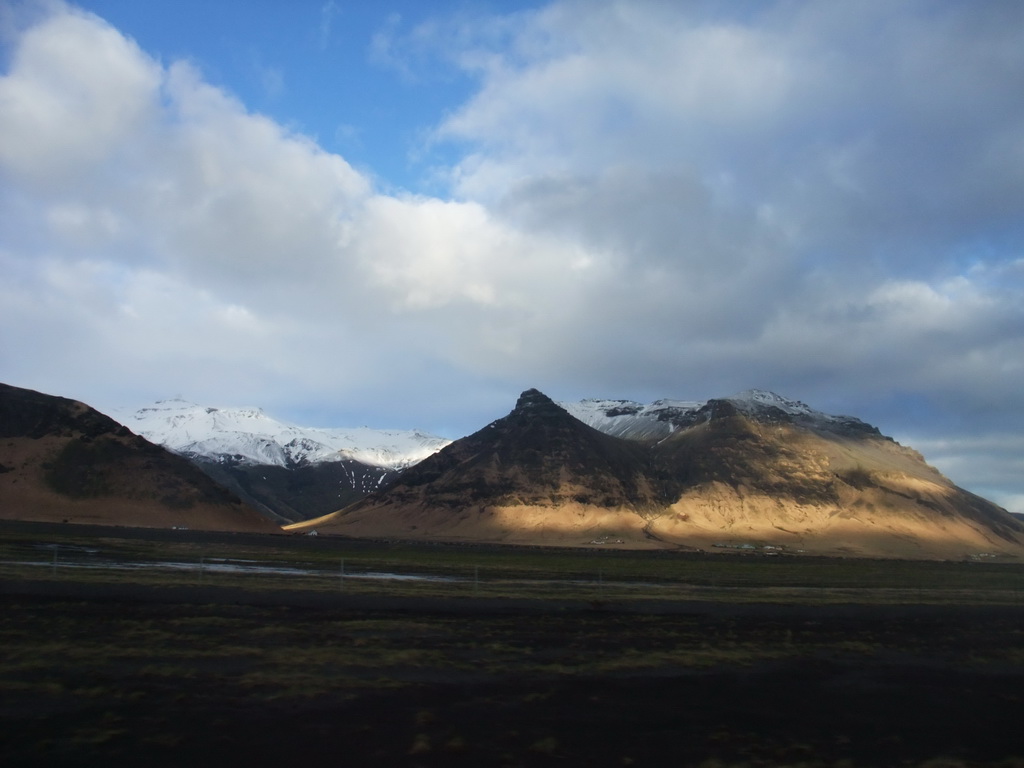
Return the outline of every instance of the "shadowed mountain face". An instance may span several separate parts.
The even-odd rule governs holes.
[[[79,402],[0,384],[0,518],[146,527],[183,527],[214,530],[275,532],[280,529],[210,479],[188,461],[146,441],[104,415]]]
[[[282,525],[318,517],[359,500],[386,484],[399,471],[348,460],[325,462],[289,467],[217,460],[191,455],[187,455],[189,460],[216,482],[229,490],[270,519]]]
[[[982,553],[1015,556],[1024,555],[1024,525],[997,506],[957,488],[921,458],[857,419],[827,416],[769,393],[753,393],[749,398],[714,400],[669,412],[671,424],[654,438],[622,439],[585,425],[538,391],[527,390],[511,413],[405,471],[390,487],[336,513],[298,527],[356,535],[594,546],[724,548],[753,546],[771,552],[794,551],[857,556],[956,557]]]
[[[486,506],[577,503],[600,507],[644,510],[661,506],[669,500],[668,478],[651,465],[651,452],[642,444],[613,438],[578,421],[536,389],[523,392],[512,413],[405,471],[388,490],[387,497],[413,503],[441,504],[456,508],[468,503]]]

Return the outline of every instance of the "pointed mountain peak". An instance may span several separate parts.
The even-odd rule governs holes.
[[[570,415],[563,407],[535,388],[531,388],[522,392],[517,401],[514,409],[505,417],[498,421],[510,426],[524,427],[530,425],[545,424],[549,425],[560,424],[576,423],[577,419]]]
[[[551,399],[535,388],[530,388],[521,393],[517,401],[514,411],[520,411],[528,409],[558,407]]]

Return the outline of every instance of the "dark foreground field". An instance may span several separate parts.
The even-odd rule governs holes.
[[[386,765],[433,766],[595,765],[600,766],[1024,766],[1024,608],[1014,604],[962,605],[934,600],[931,605],[790,604],[704,600],[520,599],[478,592],[377,594],[371,585],[358,590],[258,589],[249,584],[205,581],[135,583],[120,574],[107,581],[59,575],[51,579],[11,570],[0,582],[0,766]]]

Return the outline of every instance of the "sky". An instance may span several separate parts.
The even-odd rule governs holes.
[[[1024,7],[1017,1],[861,0],[746,2],[635,0],[314,2],[159,0],[0,0],[0,380],[112,410],[179,396],[208,406],[260,406],[274,417],[308,426],[417,428],[456,439],[509,412],[521,391],[535,386],[554,398],[704,399],[766,388],[826,412],[855,415],[917,450],[958,484],[1016,511],[1024,511]]]

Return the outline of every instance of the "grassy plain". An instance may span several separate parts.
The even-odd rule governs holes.
[[[3,766],[308,764],[442,766],[597,765],[924,767],[1024,766],[1024,738],[1019,727],[1024,691],[1024,617],[1020,566],[988,563],[920,563],[422,546],[315,539],[0,525],[0,762]],[[371,573],[447,576],[450,582],[366,578]]]
[[[453,545],[370,541],[330,537],[272,536],[0,523],[0,576],[11,579],[27,578],[100,583],[134,583],[169,586],[202,584],[228,586],[254,590],[347,591],[355,594],[468,597],[514,597],[616,601],[684,600],[801,602],[1024,604],[1024,566],[990,560],[972,561],[878,560],[743,554],[700,554],[680,552]],[[392,579],[371,578],[375,574],[388,574]]]

